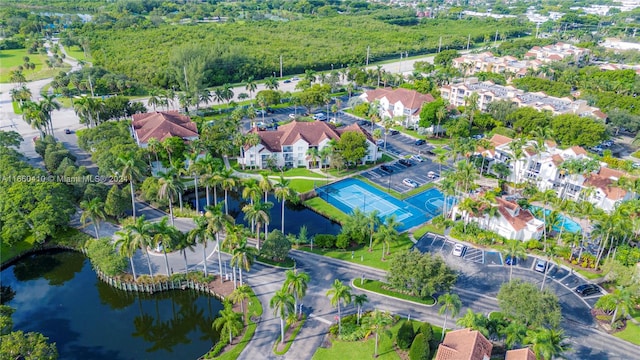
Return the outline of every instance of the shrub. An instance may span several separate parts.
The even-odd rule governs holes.
[[[338,248],[342,249],[346,249],[350,244],[350,237],[345,234],[339,234],[336,239],[336,244],[334,245]]]
[[[413,323],[409,320],[405,320],[402,324],[398,331],[396,340],[399,348],[407,350],[411,345],[415,336],[415,332],[413,327]]]
[[[424,341],[428,343],[429,342],[433,339],[433,330],[432,325],[428,322],[423,322],[418,330],[418,333],[423,335],[424,337]]]
[[[324,248],[331,248],[335,246],[336,241],[336,237],[335,235],[325,234],[316,234],[314,238],[314,244],[319,247]]]
[[[127,259],[115,252],[111,244],[110,239],[106,238],[102,238],[98,240],[91,240],[86,243],[87,255],[90,259],[93,266],[108,275],[113,276],[121,274],[127,268]]]
[[[409,353],[409,359],[414,360],[426,360],[430,359],[430,350],[428,340],[426,342],[423,334],[418,334],[414,339],[411,346]]]
[[[543,249],[543,246],[540,241],[533,239],[526,242],[526,246],[528,250],[533,250],[537,249],[539,250]]]
[[[278,230],[273,230],[268,236],[261,249],[260,250],[260,255],[266,258],[274,260],[280,261],[284,260],[287,256],[290,250],[292,245],[282,233]]]

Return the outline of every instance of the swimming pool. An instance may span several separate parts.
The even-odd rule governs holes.
[[[582,230],[581,226],[573,220],[561,214],[557,214],[559,219],[558,224],[554,225],[552,229],[557,232],[560,232],[562,226],[564,227],[564,231],[575,233],[581,232]],[[545,209],[545,216],[548,216],[552,211],[548,209]],[[541,208],[536,206],[531,206],[531,209],[535,211]],[[542,220],[544,219],[539,219]]]
[[[320,197],[346,214],[351,214],[354,209],[358,208],[367,214],[375,210],[379,210],[381,220],[388,216],[395,215],[397,220],[403,224],[397,230],[403,231],[424,223],[441,213],[444,199],[441,193],[436,189],[431,189],[402,201],[358,179],[346,179],[323,187],[317,188],[316,193]]]

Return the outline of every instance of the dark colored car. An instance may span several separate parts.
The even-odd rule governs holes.
[[[393,169],[386,165],[382,165],[381,164],[380,169],[386,172],[391,173],[393,172]]]
[[[601,292],[598,286],[594,284],[586,284],[578,286],[575,290],[576,292],[582,296],[586,296],[593,295]]]
[[[412,162],[406,159],[401,159],[397,162],[400,164],[406,167],[409,167],[413,165]]]
[[[516,257],[507,256],[505,259],[505,264],[507,265],[511,265],[516,266],[518,262],[518,258]]]
[[[363,126],[370,126],[371,124],[371,122],[366,120],[360,120],[359,122],[358,120],[358,125]]]
[[[284,83],[291,83],[291,80],[287,79],[282,82]]]
[[[392,130],[389,130],[389,135],[395,135],[399,134],[399,131],[394,129],[390,129]]]
[[[415,141],[415,145],[420,146],[420,145],[424,145],[426,142],[426,141],[422,139],[419,139]]]
[[[64,133],[67,134],[71,134],[71,130],[69,129],[64,129]]]

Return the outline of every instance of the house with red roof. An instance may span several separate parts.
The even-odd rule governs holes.
[[[379,159],[382,155],[371,135],[359,125],[355,124],[339,129],[330,123],[321,121],[307,122],[294,121],[279,127],[275,131],[261,130],[256,126],[248,132],[258,134],[259,142],[255,145],[245,145],[242,149],[242,154],[238,159],[239,164],[247,166],[256,166],[260,168],[274,167],[286,167],[290,168],[301,167],[311,168],[329,164],[329,158],[322,159],[309,154],[309,149],[316,149],[319,154],[334,141],[338,141],[345,132],[359,132],[367,138],[367,153],[360,161],[369,162]]]
[[[196,124],[188,116],[180,114],[176,111],[156,111],[154,112],[134,114],[132,117],[132,126],[133,134],[137,144],[143,148],[147,146],[150,139],[154,138],[161,142],[166,139],[172,137],[181,137],[185,142],[192,141],[198,138],[198,132]]]
[[[381,118],[401,118],[400,123],[408,127],[413,127],[418,123],[423,104],[432,102],[436,99],[430,94],[423,94],[413,90],[401,88],[392,89],[390,88],[379,88],[363,93],[360,97],[364,102],[371,103],[377,101],[379,105],[379,113]]]
[[[492,343],[478,331],[466,328],[447,332],[443,341],[439,346],[435,358],[437,360],[490,360],[493,347]]]
[[[529,348],[527,347],[525,348],[509,350],[507,351],[505,356],[505,360],[537,360],[537,359],[534,352]]]

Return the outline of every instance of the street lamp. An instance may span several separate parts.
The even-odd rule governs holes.
[[[331,64],[331,69],[333,72],[334,68],[334,64]]]

